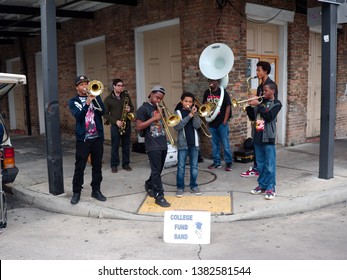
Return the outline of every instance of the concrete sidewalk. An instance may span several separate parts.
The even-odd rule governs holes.
[[[233,215],[220,214],[212,214],[212,221],[217,222],[229,222],[239,220],[255,219],[293,214],[307,211],[346,201],[347,197],[347,138],[335,140],[334,178],[327,180],[318,178],[319,158],[319,143],[309,143],[292,147],[278,147],[277,152],[277,197],[271,201],[265,200],[263,195],[250,195],[250,190],[257,186],[256,177],[250,178],[241,178],[239,173],[249,168],[250,164],[234,162],[232,172],[225,172],[224,168],[210,171],[207,166],[211,164],[211,160],[205,159],[204,163],[199,163],[199,177],[198,182],[204,195],[217,195],[232,192],[233,196]],[[46,141],[44,137],[15,136],[12,140],[16,153],[16,164],[20,171],[14,183],[10,185],[13,194],[21,200],[42,209],[65,214],[103,218],[110,218],[149,221],[163,221],[163,213],[153,213],[139,214],[138,210],[147,196],[144,190],[144,182],[149,176],[150,170],[146,155],[132,152],[131,157],[131,166],[134,170],[129,172],[120,168],[117,174],[112,173],[109,165],[110,157],[110,146],[105,144],[102,191],[107,198],[107,202],[99,202],[91,197],[90,177],[91,171],[89,165],[86,169],[85,176],[85,183],[80,202],[76,205],[71,205],[70,201],[72,194],[72,180],[74,165],[75,142],[71,140],[63,140],[63,169],[65,194],[56,196],[49,194],[49,189],[47,175]],[[174,196],[176,191],[175,182],[176,166],[163,170],[162,176],[166,196]],[[185,195],[193,195],[186,191]]]

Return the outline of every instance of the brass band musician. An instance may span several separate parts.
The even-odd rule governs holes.
[[[228,122],[231,117],[231,103],[229,95],[224,89],[223,100],[222,100],[222,89],[220,86],[220,80],[209,79],[209,88],[205,91],[203,99],[203,105],[207,102],[211,102],[218,103],[222,101],[219,112],[217,112],[215,119],[209,122],[209,130],[212,136],[211,140],[212,148],[212,155],[213,163],[207,168],[212,169],[221,168],[221,155],[220,144],[222,144],[224,156],[225,166],[225,171],[232,171],[232,153],[229,141],[229,126]]]
[[[127,171],[131,171],[130,162],[131,129],[131,122],[127,117],[127,113],[134,112],[134,107],[128,92],[124,90],[124,82],[119,78],[114,79],[112,84],[113,88],[112,92],[104,99],[105,111],[104,118],[111,124],[110,128],[111,134],[111,158],[110,162],[111,168],[112,173],[118,173],[118,166],[120,163],[119,152],[119,148],[122,144],[122,167]]]

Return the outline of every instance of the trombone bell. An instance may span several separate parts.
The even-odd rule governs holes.
[[[95,80],[93,80],[88,83],[87,89],[86,91],[88,95],[91,95],[95,97],[99,96],[103,91],[104,89],[104,87],[101,81]],[[95,109],[101,111],[102,111],[102,109],[97,100],[95,99],[96,106],[94,106]]]
[[[93,80],[88,83],[88,93],[94,96],[98,96],[99,95],[103,92],[104,88],[103,83],[97,80]]]
[[[209,103],[204,104],[199,107],[199,116],[204,117],[210,116],[211,114],[214,110],[216,106],[216,104],[211,102]]]
[[[177,114],[173,114],[169,116],[166,121],[167,121],[168,126],[172,127],[177,125],[180,121],[180,117]]]

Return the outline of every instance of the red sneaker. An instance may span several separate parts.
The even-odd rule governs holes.
[[[252,167],[250,167],[249,170],[245,171],[247,172],[243,172],[239,175],[242,177],[248,177],[259,176],[259,172],[255,169]]]

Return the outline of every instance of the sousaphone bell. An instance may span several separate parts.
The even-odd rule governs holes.
[[[205,48],[201,54],[199,60],[199,64],[200,70],[204,76],[209,79],[216,80],[220,80],[221,95],[218,102],[217,101],[214,105],[210,104],[205,104],[200,107],[200,115],[204,116],[207,122],[213,121],[218,114],[224,98],[224,89],[228,86],[229,78],[228,74],[231,70],[233,66],[234,62],[234,55],[231,49],[226,45],[222,43],[214,43]]]

